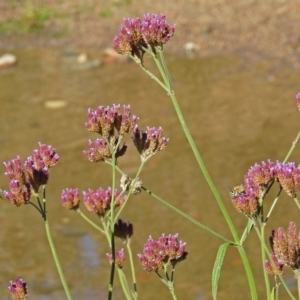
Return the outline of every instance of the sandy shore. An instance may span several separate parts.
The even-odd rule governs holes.
[[[180,1],[121,0],[117,1],[91,0],[81,1],[49,1],[28,0],[21,3],[17,1],[5,1],[0,4],[0,48],[4,49],[24,47],[70,47],[83,49],[90,48],[105,48],[111,46],[113,38],[117,33],[123,17],[133,17],[142,16],[145,12],[165,13],[168,17],[169,22],[177,24],[175,36],[168,46],[169,51],[184,54],[184,44],[189,43],[194,47],[198,56],[211,56],[227,54],[242,55],[254,60],[262,58],[271,59],[276,59],[281,63],[288,64],[296,68],[300,68],[300,0],[270,0],[266,1],[252,0],[225,0],[203,1],[198,0]]]

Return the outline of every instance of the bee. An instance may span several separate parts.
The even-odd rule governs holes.
[[[245,194],[245,189],[243,184],[236,186],[231,190],[229,194],[232,199],[237,197],[239,195]]]

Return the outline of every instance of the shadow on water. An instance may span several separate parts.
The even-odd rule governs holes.
[[[19,61],[15,68],[0,74],[0,93],[1,105],[0,128],[1,161],[8,161],[19,154],[24,160],[37,145],[38,141],[55,146],[60,156],[60,162],[52,171],[48,189],[48,212],[53,235],[74,299],[105,299],[110,267],[104,254],[109,251],[105,238],[90,228],[74,213],[62,208],[59,201],[61,190],[66,187],[78,187],[82,190],[111,186],[109,166],[103,164],[90,164],[81,153],[87,146],[87,140],[97,138],[84,129],[87,108],[116,103],[131,104],[132,112],[140,117],[140,128],[162,126],[170,142],[166,150],[153,157],[146,165],[141,177],[146,187],[222,235],[231,238],[230,233],[200,171],[178,123],[168,96],[133,63],[111,64],[85,70],[73,68],[75,61],[62,51],[30,50],[15,51]],[[299,89],[299,73],[270,61],[260,60],[250,62],[238,57],[218,57],[192,60],[180,58],[170,55],[168,61],[176,92],[187,122],[214,181],[240,233],[246,224],[246,219],[232,208],[228,194],[231,188],[243,181],[243,176],[251,165],[266,159],[280,160],[284,158],[299,128],[299,117],[294,98]],[[21,276],[29,283],[30,299],[64,299],[63,291],[46,242],[42,219],[30,206],[16,208],[2,200],[0,214],[0,267],[0,299],[9,299],[7,292],[8,281]],[[179,233],[179,238],[187,242],[187,248],[190,252],[188,259],[177,266],[175,284],[179,299],[211,299],[211,272],[217,250],[221,241],[192,225],[144,193],[131,199],[124,212],[123,219],[131,221],[134,225],[132,244],[135,254],[140,253],[149,234],[156,238],[163,233]],[[248,288],[243,266],[235,248],[229,250],[222,270],[219,291],[219,299],[229,299],[227,295],[234,295],[234,299],[247,299]],[[155,275],[145,273],[136,260],[141,299],[152,299],[159,294],[159,299],[169,299],[168,292]],[[261,298],[265,297],[261,265],[260,250],[254,232],[245,243]],[[286,227],[289,221],[298,219],[292,202],[284,196],[275,211],[267,230],[267,234],[275,227]],[[128,138],[129,151],[119,162],[119,166],[132,177],[137,170],[139,159]],[[56,109],[47,108],[47,101],[62,101],[67,105]],[[116,282],[115,299],[124,299],[120,287]],[[0,187],[8,187],[5,175],[0,176]],[[297,147],[291,159],[297,161]],[[291,282],[292,274],[288,273],[285,278]],[[94,52],[89,55],[96,58],[101,54]],[[118,240],[117,248],[124,247]],[[146,65],[152,66],[146,58]],[[90,217],[97,222],[96,216]]]

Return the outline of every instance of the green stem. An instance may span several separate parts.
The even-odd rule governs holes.
[[[294,198],[294,200],[298,208],[299,209],[300,209],[300,205],[298,199],[296,198]]]
[[[162,203],[166,206],[180,215],[191,222],[192,223],[218,237],[224,241],[225,242],[234,245],[236,245],[239,244],[232,241],[231,241],[214,231],[197,221],[187,214],[183,212],[177,208],[161,198],[155,194],[151,192],[151,191],[144,187],[142,187],[143,190],[148,193],[148,194]],[[121,174],[126,174],[117,166],[116,165],[116,170]],[[106,163],[110,164],[109,160],[108,162],[107,160]]]
[[[50,230],[50,228],[48,220],[44,220],[44,221],[46,232],[47,237],[50,247],[59,275],[68,300],[72,300],[72,298],[66,281],[60,264],[52,238]]]
[[[177,300],[177,297],[174,290],[170,290],[172,297],[174,300]]]
[[[148,193],[151,196],[156,199],[169,208],[188,220],[192,223],[201,228],[205,230],[226,242],[230,244],[235,245],[239,244],[227,239],[228,238],[226,238],[215,232],[209,228],[197,221],[187,214],[178,209],[170,204],[166,201],[161,198],[146,188],[144,187],[141,188]],[[120,174],[124,175],[125,173],[117,166],[116,165],[116,169]],[[106,161],[106,163],[111,164],[109,161]]]
[[[105,219],[101,218],[100,220],[101,220],[102,225],[104,229],[105,235],[107,239],[109,245],[111,245],[111,242],[110,229],[108,224],[106,224]]]
[[[167,89],[172,101],[175,110],[183,130],[190,145],[195,157],[202,172],[209,186],[212,191],[217,202],[228,225],[236,243],[238,243],[239,239],[237,232],[231,219],[217,190],[208,172],[202,159],[195,143],[192,137],[188,127],[184,119],[183,115],[176,97],[174,92],[166,87],[171,85],[167,82],[171,79],[165,80],[165,89]],[[157,57],[153,56],[156,64],[161,64]],[[163,72],[162,68],[158,69],[162,74]],[[166,75],[161,74],[164,79],[166,78]],[[163,56],[163,53],[160,55]]]
[[[112,154],[112,196],[110,208],[110,235],[111,239],[110,243],[112,256],[111,269],[111,270],[108,295],[108,300],[112,299],[114,280],[115,268],[115,249],[114,228],[114,213],[115,199],[116,171],[115,173],[116,159],[115,152],[113,149]],[[115,149],[118,149],[119,144],[121,140],[120,138]],[[109,234],[107,228],[105,231],[107,235]]]
[[[300,137],[300,131],[299,131],[294,141],[293,142],[291,147],[283,162],[285,163],[285,161],[286,163],[292,153],[298,142]]]
[[[150,77],[150,78],[155,80],[163,89],[169,93],[169,89],[166,87],[165,86],[157,77],[142,65],[139,66],[143,69],[144,73],[145,71]]]
[[[115,152],[113,152],[112,159],[112,165],[111,163],[112,169],[112,195],[110,211],[110,223],[111,231],[113,234],[114,230],[114,212],[115,196],[115,192],[116,178],[116,174],[115,170],[116,162]],[[116,148],[117,150],[119,143],[117,143]],[[118,141],[120,142],[120,140]]]
[[[278,195],[273,202],[271,207],[268,213],[264,222],[264,223],[268,223],[267,222],[273,210],[276,205],[276,203],[277,203],[279,199],[279,195]]]
[[[93,227],[98,230],[102,233],[105,234],[105,231],[103,230],[88,218],[86,215],[81,212],[80,208],[77,208],[75,211],[87,222]]]
[[[115,247],[114,232],[112,232],[111,235],[111,247],[112,257],[111,268],[110,279],[108,293],[108,300],[110,300],[112,299],[113,291],[114,278],[115,270]]]
[[[266,292],[268,297],[270,297],[270,286],[268,274],[264,266],[266,260],[265,245],[264,233],[265,223],[261,224],[261,229],[260,233],[261,239],[261,249],[262,261],[263,271],[266,288]]]
[[[214,195],[215,198],[218,204],[227,223],[236,243],[240,240],[239,239],[237,232],[231,219],[219,194],[208,172],[200,155],[193,139],[183,117],[182,113],[177,101],[175,94],[170,94],[174,106],[180,122],[187,138],[194,154],[196,159],[209,186]]]
[[[137,283],[135,275],[135,270],[133,260],[132,253],[130,245],[130,241],[129,239],[126,245],[129,256],[129,258],[131,270],[134,292],[133,291],[135,299],[139,298],[138,297],[137,287]]]
[[[132,181],[131,187],[129,191],[128,192],[126,199],[124,203],[120,208],[115,218],[114,222],[116,222],[118,219],[121,213],[125,207],[134,188],[135,184],[138,179],[139,176],[141,172],[145,162],[143,161],[142,161],[140,166],[137,172],[135,177]],[[122,174],[124,174],[116,165],[115,169],[116,169]]]
[[[243,262],[243,263],[248,280],[249,285],[250,289],[251,297],[252,300],[257,299],[258,299],[255,282],[254,279],[252,272],[247,256],[243,247],[244,246],[239,246],[238,249],[240,255]]]
[[[260,225],[260,240],[261,250],[262,264],[264,277],[266,289],[267,296],[269,300],[270,295],[270,286],[268,274],[264,266],[265,264],[266,259],[266,255],[265,248],[266,248],[265,239],[264,229],[266,224],[264,218],[264,212],[263,199],[259,199],[260,208],[259,209],[260,217],[258,220],[258,221]],[[258,229],[257,232],[259,232]],[[268,216],[270,213],[269,211],[269,213]]]
[[[197,221],[190,216],[186,214],[180,210],[170,204],[161,198],[144,187],[142,187],[146,192],[169,208],[188,220],[192,223],[201,228],[205,230],[226,242],[231,244],[234,245],[238,245],[238,242],[234,242],[226,238],[214,231]]]
[[[264,250],[268,257],[270,262],[275,269],[277,268],[274,262],[266,245],[264,241],[261,236],[260,232],[256,226],[254,226],[255,230],[260,241],[263,246]],[[276,276],[280,279],[281,283],[290,297],[291,299],[296,300],[292,294],[285,281],[281,275],[279,274]]]
[[[236,244],[238,244],[239,240],[238,234],[221,198],[208,172],[200,155],[193,139],[188,128],[187,124],[186,124],[182,113],[176,97],[174,92],[167,87],[172,86],[167,82],[172,80],[168,78],[165,82],[165,87],[162,87],[167,91],[171,98],[174,107],[181,125],[191,147],[195,157],[202,172],[208,184],[211,189],[224,217],[233,236]],[[249,263],[243,250],[242,253],[240,250],[241,257],[245,265],[247,275],[252,297],[252,299],[257,299],[257,294],[255,284],[253,286],[252,282],[254,282],[253,274],[252,274]],[[156,64],[160,62],[154,55],[153,57]],[[163,78],[166,78],[166,74],[161,74]],[[159,69],[161,73],[162,72],[160,67]]]
[[[160,60],[162,64],[163,70],[164,68],[164,73],[165,73],[168,80],[164,82],[168,82],[168,86],[169,90],[173,90],[171,78],[169,71],[167,67],[167,65],[164,57],[163,52],[161,49],[159,52],[160,58]]]
[[[157,57],[156,54],[155,54],[147,49],[144,50],[150,54],[151,54],[161,75],[166,86],[167,91],[171,91],[172,90],[171,85],[171,80],[168,69],[166,65],[165,60],[163,54],[164,53],[160,50],[156,51],[160,54],[160,61]]]
[[[239,244],[242,245],[246,239],[250,232],[254,224],[254,220],[249,219],[247,224],[246,228],[245,228],[240,240]]]
[[[132,300],[132,298],[129,292],[130,291],[128,285],[126,278],[122,270],[118,268],[119,269],[117,269],[120,281],[122,288],[123,291],[127,300]]]

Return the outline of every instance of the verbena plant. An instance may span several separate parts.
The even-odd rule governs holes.
[[[266,161],[251,167],[244,178],[244,183],[235,187],[230,193],[231,201],[236,210],[244,215],[247,221],[243,234],[239,235],[209,174],[186,124],[178,103],[164,56],[163,47],[175,33],[175,27],[168,24],[165,15],[147,14],[142,18],[126,19],[114,41],[114,49],[121,54],[127,55],[135,61],[140,68],[159,84],[173,104],[179,121],[191,147],[197,162],[218,204],[233,237],[225,237],[189,216],[146,188],[139,176],[146,163],[153,155],[166,148],[169,140],[164,137],[162,128],[148,127],[145,131],[138,129],[138,117],[131,114],[130,106],[126,105],[121,109],[120,104],[109,107],[100,106],[94,109],[88,108],[86,130],[99,134],[99,138],[88,143],[88,150],[83,152],[90,162],[103,162],[111,165],[112,177],[111,187],[80,192],[76,189],[67,188],[62,191],[61,198],[63,206],[76,212],[93,227],[105,236],[111,252],[106,254],[111,266],[110,271],[107,299],[113,299],[115,278],[117,273],[126,300],[139,300],[138,285],[130,242],[133,234],[133,224],[121,219],[123,208],[130,203],[130,198],[140,193],[147,193],[172,210],[202,229],[219,238],[221,242],[212,273],[212,297],[217,300],[217,291],[221,268],[228,247],[234,247],[239,253],[244,266],[252,299],[258,299],[256,286],[243,244],[251,232],[256,233],[260,244],[267,299],[277,299],[280,285],[286,290],[286,297],[295,298],[283,280],[284,268],[289,267],[294,271],[300,296],[299,272],[300,268],[300,235],[294,222],[289,223],[287,230],[280,228],[272,230],[270,238],[270,251],[265,240],[265,227],[280,196],[284,192],[294,199],[298,209],[297,193],[300,187],[300,168],[293,162],[287,162],[298,141],[300,134],[299,132],[284,161]],[[4,163],[9,181],[9,189],[1,191],[1,196],[19,208],[22,204],[31,204],[43,217],[47,236],[63,287],[68,299],[72,297],[63,273],[51,236],[48,219],[46,189],[51,167],[57,164],[59,156],[51,146],[39,143],[39,147],[22,163],[19,156],[12,160]],[[149,237],[138,257],[145,272],[154,272],[170,292],[172,298],[177,299],[174,281],[174,271],[177,264],[188,257],[185,243],[181,241],[176,233],[163,234],[157,239]],[[126,134],[131,134],[133,143],[140,156],[141,163],[135,175],[131,177],[118,167],[117,160],[126,155],[127,145],[122,141]],[[21,277],[9,283],[9,291],[13,299],[27,299],[27,284]],[[127,278],[123,271],[125,255],[124,249],[116,249],[115,238],[120,238],[124,243],[130,263],[131,277]],[[269,212],[264,212],[264,200],[272,187],[280,187]],[[82,213],[80,206],[82,200],[88,210],[99,217],[99,223],[95,223]],[[153,59],[159,72],[159,78],[146,68],[145,57]],[[274,284],[270,283],[268,275],[274,276]],[[300,109],[300,93],[296,97]]]

